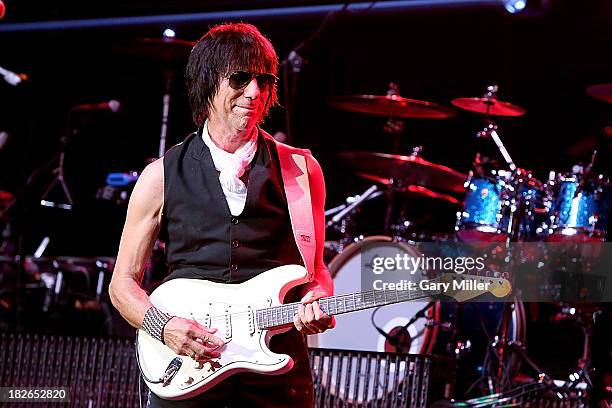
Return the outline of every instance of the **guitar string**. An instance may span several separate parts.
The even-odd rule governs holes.
[[[320,304],[322,301],[331,302],[335,297],[336,302],[345,300],[345,298],[349,298],[353,299],[357,296],[361,296],[364,299],[369,299],[370,295],[374,303],[376,300],[376,293],[383,294],[383,302],[386,302],[388,292],[389,293],[402,293],[407,292],[418,293],[415,295],[410,295],[406,298],[400,298],[396,295],[396,300],[392,302],[388,303],[389,304],[405,301],[416,300],[429,295],[423,293],[428,291],[419,290],[419,292],[401,290],[403,291],[391,290],[373,290],[369,291],[366,291],[340,295],[336,295],[322,298],[317,300]],[[215,315],[208,318],[211,320],[223,320],[228,316],[237,316],[254,312],[247,311],[242,311],[221,315]],[[291,306],[293,307],[300,304],[299,302],[294,302],[287,304],[283,304],[262,309],[255,309],[254,314],[265,310],[280,309]],[[378,305],[374,304],[371,306],[382,306],[387,305],[387,303]]]
[[[407,291],[373,290],[371,291],[357,292],[349,294],[337,295],[323,298],[318,300],[318,302],[324,301],[327,303],[326,307],[329,308],[329,302],[336,300],[336,310],[338,310],[338,301],[343,302],[344,306],[344,313],[347,313],[346,304],[346,299],[349,298],[353,303],[353,310],[348,310],[350,312],[359,310],[354,298],[361,295],[361,303],[365,304],[365,308],[369,308],[367,303],[370,298],[374,302],[371,306],[376,306],[376,294],[382,294],[383,303],[379,306],[383,306],[395,303],[420,299],[432,295],[440,294],[440,292],[433,290],[428,292],[427,290],[411,291],[413,294],[405,298],[400,299],[399,294]],[[229,317],[240,317],[254,312],[257,321],[259,316],[257,316],[267,310],[269,318],[264,320],[279,320],[279,318],[271,316],[273,311],[283,312],[283,309],[294,309],[300,302],[295,302],[287,304],[283,304],[262,309],[257,309],[253,311],[243,311],[208,317],[211,323],[225,320]],[[396,300],[387,303],[387,293],[395,293]],[[494,283],[492,279],[489,276],[489,283]],[[195,320],[207,320],[201,318]],[[337,312],[331,314],[342,314]],[[282,315],[280,319],[285,319]],[[432,280],[440,280],[436,278]]]
[[[385,293],[389,291],[368,291],[366,292],[361,292],[362,298],[362,302],[353,302],[353,310],[347,310],[345,298],[350,298],[352,303],[353,301],[354,295],[360,295],[360,293],[340,295],[319,299],[318,302],[324,301],[327,303],[326,307],[329,308],[329,302],[335,300],[336,301],[336,310],[339,309],[337,302],[344,302],[345,304],[340,308],[344,308],[344,312],[358,311],[357,303],[362,303],[365,308],[368,308],[368,300],[375,302],[371,304],[372,307],[389,305],[395,303],[404,301],[417,300],[430,295],[421,290],[418,294],[413,296],[412,295],[405,298],[399,297],[395,300],[385,304],[387,297],[382,295],[384,305],[383,303],[376,305],[376,297],[375,293]],[[247,315],[250,313],[258,314],[258,312],[268,311],[270,317],[272,310],[281,311],[283,309],[293,309],[300,304],[297,302],[294,303],[284,304],[263,309],[256,309],[254,312],[244,311],[212,316],[208,318],[211,322],[216,322],[224,320],[228,317]],[[206,320],[207,318],[196,318],[196,321],[201,320]],[[399,292],[397,291],[392,291],[391,293]],[[337,312],[335,314],[342,314]],[[270,320],[275,320],[271,318]]]

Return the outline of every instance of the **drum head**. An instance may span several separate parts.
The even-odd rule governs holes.
[[[404,331],[403,328],[417,312],[429,303],[424,301],[417,301],[395,304],[336,316],[337,325],[334,329],[318,335],[308,336],[308,346],[315,347],[337,349],[371,351],[396,351],[392,344],[394,340],[398,343],[399,351],[414,353],[421,353],[426,352],[429,335],[429,330],[426,326],[426,319],[419,319]],[[398,248],[412,257],[420,257],[418,249],[404,243],[393,241],[389,236],[372,236],[361,241],[350,245],[341,253],[335,256],[329,264],[329,269],[334,281],[334,294],[347,294],[369,289],[361,287],[361,276],[363,265],[368,264],[367,260],[363,260],[361,254],[366,245],[369,251],[374,248],[378,256],[393,256],[398,252]],[[387,333],[393,332],[394,336],[391,342],[378,332],[374,324]]]
[[[318,335],[308,336],[308,346],[331,349],[391,352],[428,353],[430,349],[430,339],[435,337],[436,325],[431,330],[426,323],[426,319],[419,319],[404,330],[405,326],[415,314],[429,303],[422,301],[389,305],[336,316],[337,323],[335,328]],[[394,392],[397,378],[404,379],[409,370],[405,362],[397,363],[384,359],[379,362],[380,366],[378,376],[366,373],[367,362],[363,359],[355,356],[341,364],[340,362],[323,367],[322,373],[325,378],[330,378],[330,382],[322,385],[333,396],[343,402],[355,405],[374,403],[386,394],[390,395]],[[347,294],[369,289],[361,287],[361,270],[372,263],[361,256],[366,246],[369,254],[373,249],[377,256],[394,256],[400,250],[412,257],[420,257],[420,252],[415,248],[404,243],[396,242],[387,236],[372,236],[346,247],[343,252],[335,256],[329,264],[329,269],[334,281],[334,293],[339,294]],[[429,309],[429,318],[439,316],[439,306],[437,302],[434,307]],[[376,330],[374,324],[384,332],[393,337],[391,342]],[[352,367],[360,367],[352,380],[350,374]]]

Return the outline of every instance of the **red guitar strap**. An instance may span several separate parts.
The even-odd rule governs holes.
[[[310,151],[289,146],[285,144],[275,141],[278,153],[284,186],[294,238],[307,270],[309,281],[313,280],[315,268],[316,237],[313,216],[313,212],[307,162]],[[262,132],[268,138],[274,139],[266,133]]]

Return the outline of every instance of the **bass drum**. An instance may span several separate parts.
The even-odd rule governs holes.
[[[416,301],[389,305],[379,308],[374,308],[336,316],[336,327],[321,334],[308,336],[308,346],[313,347],[334,349],[388,352],[399,351],[413,353],[430,353],[438,326],[434,323],[439,317],[439,303],[437,302],[428,310],[427,319],[419,319],[407,328],[404,334],[402,329],[415,314],[428,305],[427,301]],[[403,242],[398,242],[387,236],[372,236],[349,245],[329,262],[328,268],[333,278],[335,294],[346,294],[361,291],[361,272],[371,263],[361,257],[363,249],[367,246],[368,252],[374,250],[377,256],[396,256],[398,249],[412,257],[420,257],[421,253],[415,248]],[[399,347],[395,347],[376,329],[375,325],[389,335],[399,334],[395,337]],[[433,325],[426,322],[434,320]]]
[[[308,345],[315,348],[385,352],[430,353],[434,343],[429,339],[434,338],[439,325],[425,323],[434,320],[439,312],[439,303],[435,302],[433,307],[428,309],[427,319],[418,319],[404,331],[403,328],[415,314],[427,306],[428,302],[416,301],[389,305],[335,316],[337,323],[335,328],[318,335],[308,336]],[[401,394],[403,379],[418,368],[405,362],[396,363],[385,354],[377,355],[380,359],[379,369],[375,375],[366,371],[367,363],[354,355],[342,364],[340,360],[334,365],[330,359],[328,366],[322,367],[321,377],[329,380],[321,382],[321,392],[333,399],[334,405],[345,406],[381,406],[380,402],[387,398],[391,401],[406,397]],[[336,294],[347,294],[361,291],[361,273],[371,267],[371,260],[361,258],[363,253],[373,253],[377,256],[393,257],[402,251],[412,257],[417,257],[421,255],[417,249],[405,243],[398,242],[387,236],[372,236],[349,245],[332,259],[328,266],[334,281]],[[383,331],[394,338],[397,346],[392,345],[377,329],[374,324]],[[351,367],[358,367],[358,373],[351,373]]]

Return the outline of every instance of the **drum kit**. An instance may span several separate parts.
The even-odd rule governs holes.
[[[355,237],[345,235],[349,229],[343,220],[351,218],[363,203],[384,195],[387,199],[387,216],[383,228],[386,234],[398,229],[403,220],[392,219],[394,213],[391,208],[396,201],[389,198],[401,194],[404,201],[409,201],[412,194],[463,206],[458,212],[455,226],[456,238],[461,241],[497,240],[514,242],[539,240],[548,241],[587,241],[604,242],[607,236],[608,214],[612,200],[612,190],[609,176],[596,171],[597,150],[587,166],[575,165],[571,172],[550,172],[548,180],[540,181],[531,171],[517,167],[501,139],[494,117],[519,117],[526,113],[525,108],[497,99],[498,86],[491,85],[483,97],[462,97],[450,101],[455,107],[482,115],[486,123],[485,127],[477,133],[478,137],[490,139],[494,142],[505,164],[476,152],[472,168],[467,176],[446,166],[425,160],[420,156],[422,148],[417,146],[410,155],[358,151],[342,152],[337,155],[357,176],[377,183],[360,196],[347,198],[347,203],[329,210],[326,214],[333,217],[328,225],[343,233],[341,240],[345,243],[353,241]],[[429,102],[404,98],[390,91],[391,96],[359,95],[336,97],[329,102],[332,106],[350,111],[380,116],[387,115],[390,121],[406,118],[442,119],[454,116],[452,109]],[[602,100],[612,92],[612,86],[591,86],[588,93]],[[451,193],[464,193],[463,203]]]
[[[492,84],[482,97],[464,97],[453,99],[451,104],[461,110],[476,113],[484,119],[485,127],[477,133],[477,137],[493,141],[501,161],[476,152],[472,167],[468,174],[463,174],[447,166],[421,158],[422,147],[418,146],[408,155],[398,154],[399,134],[403,128],[400,119],[446,119],[455,116],[455,110],[433,103],[400,97],[396,84],[392,84],[387,95],[354,95],[331,98],[330,106],[352,112],[387,117],[394,126],[385,125],[385,131],[394,137],[393,152],[348,151],[337,154],[339,158],[356,176],[376,183],[359,195],[348,197],[345,203],[326,211],[328,234],[338,239],[326,241],[325,254],[338,293],[360,291],[362,266],[359,255],[363,245],[375,246],[377,253],[384,254],[389,246],[416,258],[420,255],[415,242],[503,243],[528,242],[560,242],[574,244],[606,241],[612,193],[609,174],[602,173],[597,151],[593,152],[590,163],[586,166],[576,165],[571,172],[550,171],[548,180],[540,180],[531,171],[518,167],[504,145],[494,117],[515,118],[526,114],[526,108],[497,99],[498,87]],[[336,329],[310,338],[309,345],[317,347],[371,351],[440,352],[459,357],[479,341],[471,329],[460,326],[475,325],[474,321],[460,323],[461,312],[433,301],[391,306],[368,313],[339,316]],[[432,202],[445,202],[457,208],[455,225],[449,225],[447,233],[431,232],[409,219],[414,215],[395,209],[398,205],[405,209],[415,197],[425,197]],[[494,334],[504,316],[509,320],[502,338],[509,343],[520,344],[525,341],[526,318],[524,305],[519,298],[506,309],[485,305],[478,314],[489,315],[488,332],[479,336]],[[364,218],[358,214],[369,210],[364,203],[383,200],[384,222],[376,231],[382,230],[384,235],[369,236],[360,232],[372,226],[363,225],[377,218],[368,213]],[[588,95],[612,104],[612,83],[587,88]],[[480,345],[483,349],[497,346],[487,341]]]

